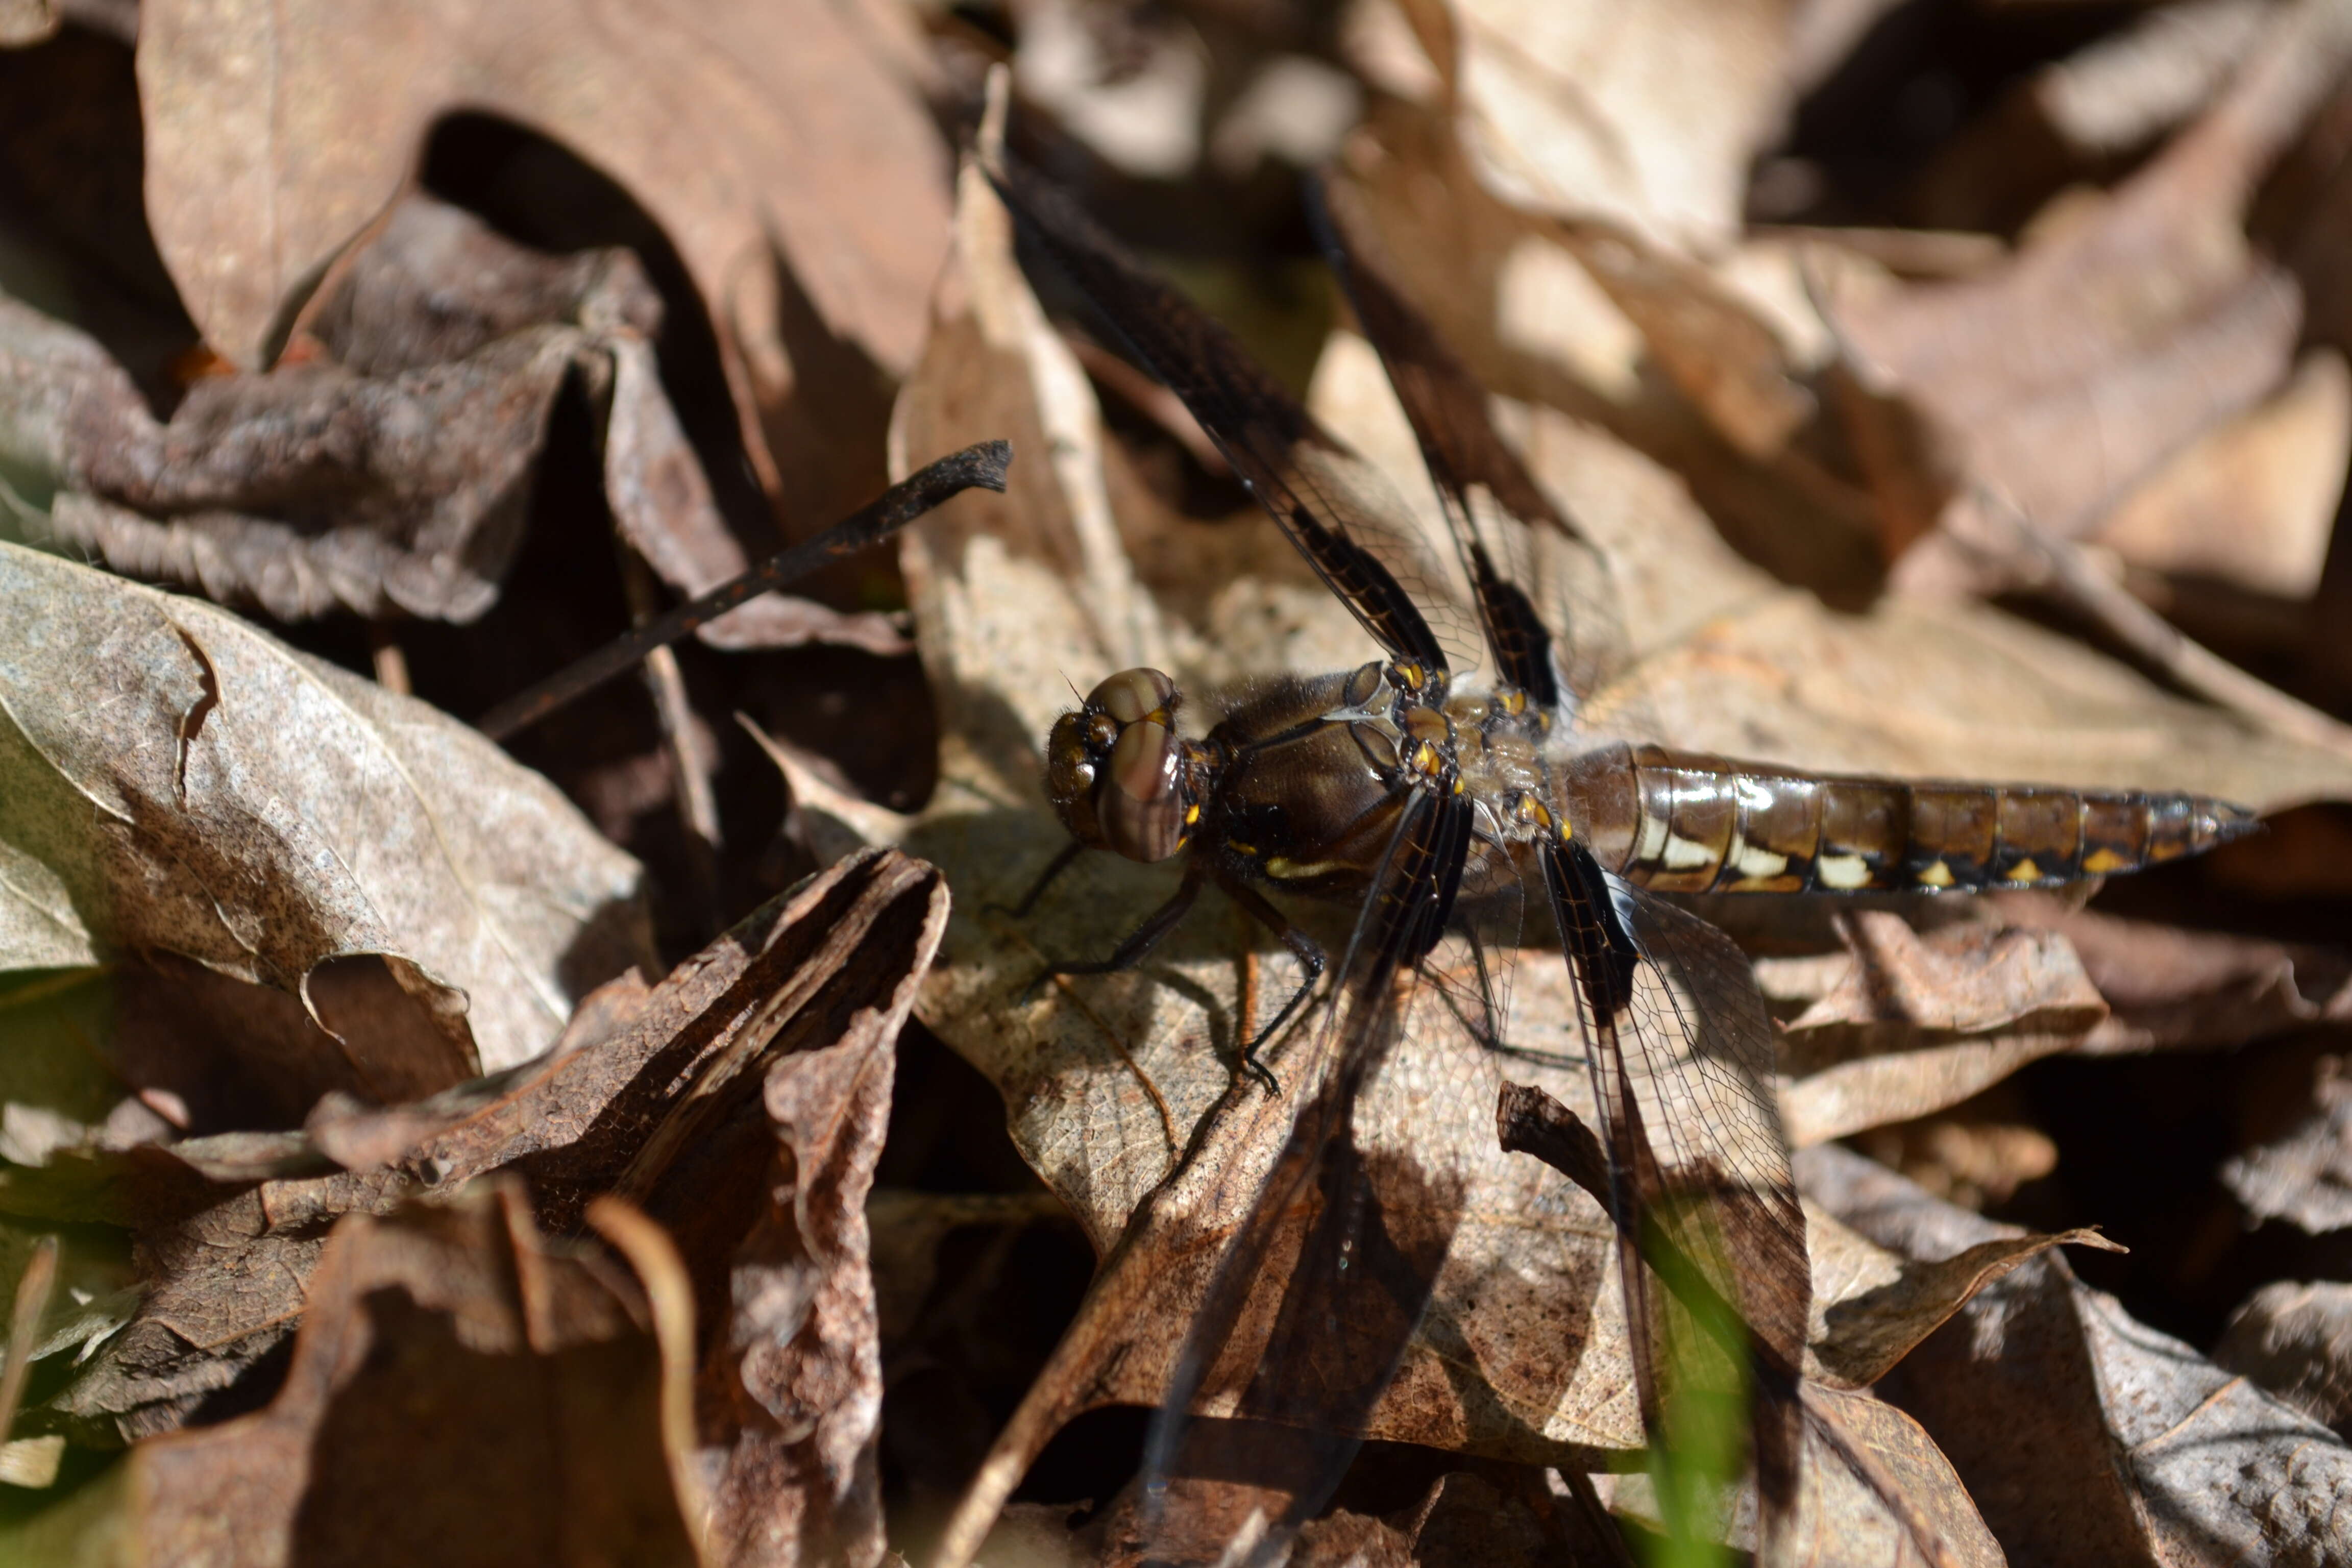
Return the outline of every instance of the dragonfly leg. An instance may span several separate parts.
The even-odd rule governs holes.
[[[1140,923],[1105,961],[1050,963],[1024,990],[1024,998],[1031,996],[1046,980],[1059,976],[1100,974],[1120,972],[1136,966],[1190,911],[1207,876],[1207,866],[1197,858],[1189,863],[1176,892]]]
[[[1244,911],[1270,931],[1297,958],[1305,973],[1302,983],[1268,1024],[1251,1039],[1241,1044],[1239,1055],[1243,1068],[1265,1084],[1270,1093],[1280,1093],[1277,1080],[1258,1058],[1256,1050],[1277,1033],[1311,994],[1328,963],[1321,946],[1288,921],[1275,906],[1253,887],[1232,876],[1221,876],[1219,885]]]
[[[1044,869],[1020,900],[1013,905],[992,902],[982,906],[990,912],[1008,915],[1015,919],[1026,919],[1050,886],[1083,852],[1087,846],[1071,838]]]

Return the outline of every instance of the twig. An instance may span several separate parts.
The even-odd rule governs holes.
[[[654,707],[672,778],[674,804],[684,835],[687,862],[705,939],[714,935],[725,926],[719,909],[716,858],[723,841],[711,774],[717,760],[702,743],[681,668],[672,647],[662,646],[646,652],[641,669]],[[633,621],[641,626],[651,623],[658,614],[658,591],[651,570],[635,550],[624,542],[619,545],[621,574]]]
[[[2164,620],[2158,613],[2089,563],[2078,546],[2037,526],[2003,495],[1979,485],[1970,498],[1976,504],[1946,508],[1947,527],[1961,544],[2020,570],[2027,585],[2078,613],[2183,689],[2236,713],[2274,734],[2352,755],[2352,728],[2226,662]]]
[[[927,466],[824,533],[776,554],[742,575],[636,628],[483,715],[477,727],[494,739],[505,740],[642,660],[652,650],[674,643],[713,619],[760,595],[788,584],[883,539],[962,490],[977,487],[1002,493],[1013,451],[1009,441],[981,442]]]

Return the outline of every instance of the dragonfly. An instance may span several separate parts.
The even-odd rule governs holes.
[[[1431,1015],[1448,1016],[1490,1056],[1510,1052],[1510,955],[1539,942],[1565,966],[1591,1111],[1580,1183],[1606,1213],[1625,1310],[1630,1376],[1654,1449],[1672,1448],[1679,1344],[1704,1323],[1738,1363],[1748,1409],[1747,1456],[1767,1527],[1792,1509],[1804,1417],[1799,1390],[1811,1294],[1805,1226],[1774,1095],[1773,1029],[1747,960],[1728,937],[1660,895],[2038,889],[2130,871],[2198,852],[2251,830],[2252,814],[2206,795],[1827,774],[1678,750],[1597,720],[1593,697],[1614,678],[1605,563],[1498,433],[1478,383],[1310,191],[1327,256],[1411,423],[1444,514],[1450,552],[1433,548],[1369,464],[1318,425],[1227,331],[1129,256],[1056,184],[1011,161],[991,160],[987,171],[1024,232],[1090,300],[1134,356],[1180,398],[1266,512],[1361,627],[1375,656],[1353,669],[1276,678],[1211,704],[1215,722],[1198,731],[1178,682],[1150,668],[1113,672],[1056,721],[1046,742],[1045,791],[1071,837],[1023,908],[1081,852],[1182,865],[1173,894],[1107,955],[1055,963],[1051,974],[1101,974],[1135,968],[1214,886],[1294,956],[1300,984],[1240,1052],[1242,1068],[1277,1086],[1260,1051],[1294,1027],[1312,1043],[1289,1137],[1249,1198],[1192,1325],[1145,1449],[1146,1498],[1161,1496],[1184,1462],[1188,1410],[1210,1377],[1244,1388],[1236,1410],[1293,1436],[1304,1455],[1284,1475],[1287,1501],[1237,1561],[1269,1562],[1334,1489],[1428,1305],[1461,1191],[1443,1163],[1360,1142],[1352,1108]],[[1343,942],[1320,942],[1288,911],[1318,904],[1349,911]],[[1260,1336],[1254,1366],[1231,1365],[1244,1321]],[[1314,1213],[1305,1237],[1284,1242],[1286,1217]]]

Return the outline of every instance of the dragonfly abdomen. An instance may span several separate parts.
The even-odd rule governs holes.
[[[1669,892],[1766,892],[1962,889],[2039,887],[2137,870],[2240,837],[2256,825],[2245,808],[2197,795],[1939,782],[1915,783],[1872,776],[1819,774],[1659,747],[1619,745],[1580,754],[1567,765],[1562,781],[1572,827],[1603,864],[1637,885]]]

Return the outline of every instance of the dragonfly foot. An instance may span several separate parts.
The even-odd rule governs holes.
[[[1282,1090],[1277,1078],[1257,1055],[1258,1047],[1264,1043],[1262,1037],[1243,1047],[1239,1053],[1238,1063],[1241,1071],[1255,1079],[1263,1085],[1270,1096],[1278,1098]]]

